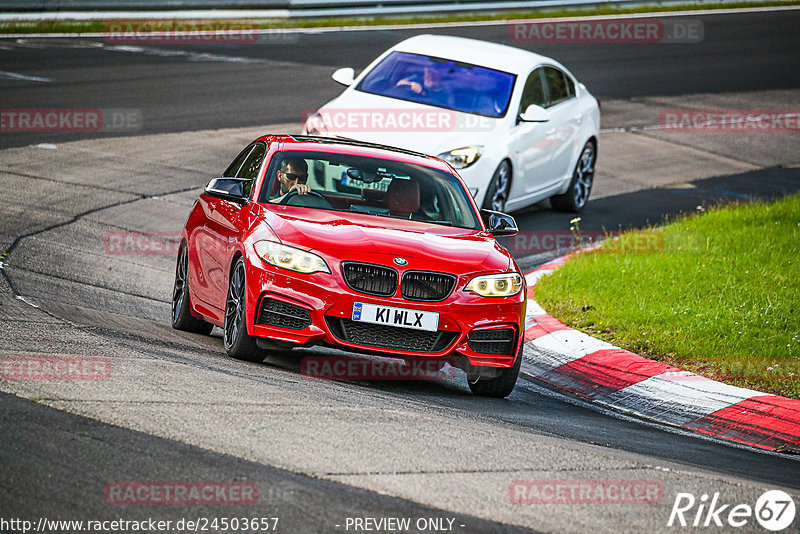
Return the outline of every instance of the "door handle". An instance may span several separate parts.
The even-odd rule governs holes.
[[[573,119],[577,124],[581,124],[583,117],[583,115],[581,114],[576,115],[578,116],[573,117]]]

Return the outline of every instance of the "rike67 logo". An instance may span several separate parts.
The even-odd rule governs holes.
[[[770,490],[762,494],[757,500],[754,507],[747,503],[731,504],[723,504],[720,500],[720,494],[716,491],[711,497],[704,493],[698,500],[692,493],[677,493],[667,524],[670,527],[741,527],[752,524],[753,517],[765,530],[776,532],[784,530],[791,526],[795,518],[796,510],[793,498],[785,492],[780,490]]]

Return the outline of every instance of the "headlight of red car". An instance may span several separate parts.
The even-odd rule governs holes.
[[[506,297],[515,295],[521,291],[523,285],[521,276],[517,273],[501,273],[503,274],[485,275],[478,276],[474,278],[466,285],[465,290],[474,292],[485,297]]]
[[[270,241],[257,241],[254,246],[256,253],[265,261],[270,264],[280,268],[307,274],[318,272],[330,273],[330,269],[322,258],[312,253],[299,249]]]

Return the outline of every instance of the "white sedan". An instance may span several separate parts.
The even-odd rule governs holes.
[[[382,54],[357,77],[353,68],[338,69],[332,78],[347,87],[341,95],[307,117],[303,133],[353,139],[394,146],[437,156],[449,162],[462,177],[479,205],[495,211],[514,211],[549,197],[554,208],[578,213],[586,204],[593,185],[600,117],[598,102],[566,68],[552,59],[516,48],[482,41],[450,36],[420,35],[403,41]]]

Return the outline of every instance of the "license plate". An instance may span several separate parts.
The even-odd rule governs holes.
[[[374,304],[357,302],[353,304],[352,320],[370,323],[413,329],[429,331],[438,331],[439,313],[378,305]]]

